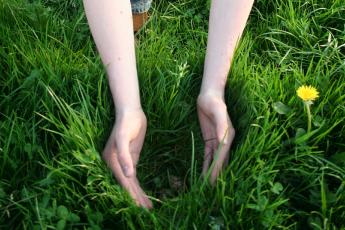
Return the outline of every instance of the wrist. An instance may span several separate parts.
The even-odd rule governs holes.
[[[130,106],[116,107],[116,116],[126,116],[128,114],[144,114],[142,107],[140,105],[138,106]]]
[[[205,71],[202,82],[201,87],[200,94],[205,95],[211,95],[219,97],[224,98],[224,93],[227,79],[227,75],[219,74],[219,73],[215,75],[214,73],[213,75],[206,73],[209,71]]]
[[[217,92],[207,91],[209,92],[199,94],[199,95],[197,99],[197,104],[198,108],[200,108],[205,111],[213,111],[221,109],[222,111],[226,111],[227,109],[227,107],[223,96],[219,95],[218,92]]]
[[[224,101],[224,89],[214,88],[207,87],[207,88],[202,86],[199,94],[199,97],[211,97],[218,98]]]
[[[109,74],[109,84],[114,103],[116,110],[116,114],[119,114],[129,112],[142,111],[141,101],[140,96],[138,81],[136,75],[127,75],[127,76],[119,74],[117,75],[113,74]]]

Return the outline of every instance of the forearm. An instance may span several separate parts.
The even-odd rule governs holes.
[[[231,63],[235,49],[244,29],[253,4],[254,0],[213,0],[211,4],[211,8],[209,24],[209,30],[207,50],[206,55],[203,82],[202,80],[201,94],[211,92],[220,96],[224,97],[224,90]]]
[[[132,18],[130,0],[104,0],[100,1],[92,0],[83,0],[86,14],[92,34],[99,52],[108,74],[110,88],[112,93],[117,113],[126,110],[141,109],[139,90],[136,65],[134,41]]]

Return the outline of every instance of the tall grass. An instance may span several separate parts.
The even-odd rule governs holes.
[[[156,1],[153,9],[150,22],[137,36],[137,53],[142,101],[149,123],[145,144],[138,167],[139,179],[156,205],[151,212],[136,207],[115,180],[99,156],[114,121],[114,110],[105,74],[91,37],[80,0],[57,1],[49,0],[0,0],[0,229],[236,229],[341,229],[345,228],[345,34],[345,7],[342,0],[260,0],[256,1],[229,75],[226,100],[237,135],[231,154],[230,164],[219,179],[215,187],[211,187],[200,178],[203,147],[195,109],[195,103],[201,80],[207,35],[208,2],[199,0]],[[313,130],[310,134],[306,133],[307,120],[303,106],[295,91],[301,84],[311,84],[320,91],[320,98],[312,105]]]

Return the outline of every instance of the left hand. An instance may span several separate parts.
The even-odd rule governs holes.
[[[235,131],[231,122],[224,99],[218,95],[210,93],[206,93],[204,94],[200,94],[197,100],[197,107],[199,120],[205,144],[204,160],[202,173],[205,177],[213,160],[214,165],[209,179],[211,184],[214,184],[221,170],[228,164],[229,156],[229,151],[235,135]]]

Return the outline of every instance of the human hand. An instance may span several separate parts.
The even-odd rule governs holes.
[[[116,121],[110,136],[103,151],[103,157],[107,164],[111,169],[117,180],[127,191],[139,207],[140,206],[147,208],[152,208],[152,203],[142,189],[136,176],[136,167],[144,141],[147,125],[146,114],[140,109],[130,111],[119,112],[116,117]]]
[[[214,165],[209,179],[211,184],[214,184],[221,170],[228,164],[229,156],[229,151],[235,135],[235,131],[231,122],[230,118],[228,114],[226,105],[224,101],[223,97],[216,94],[210,93],[203,93],[199,95],[197,102],[197,107],[199,120],[205,145],[203,169],[202,172],[203,176],[206,176],[212,161],[214,161]]]

